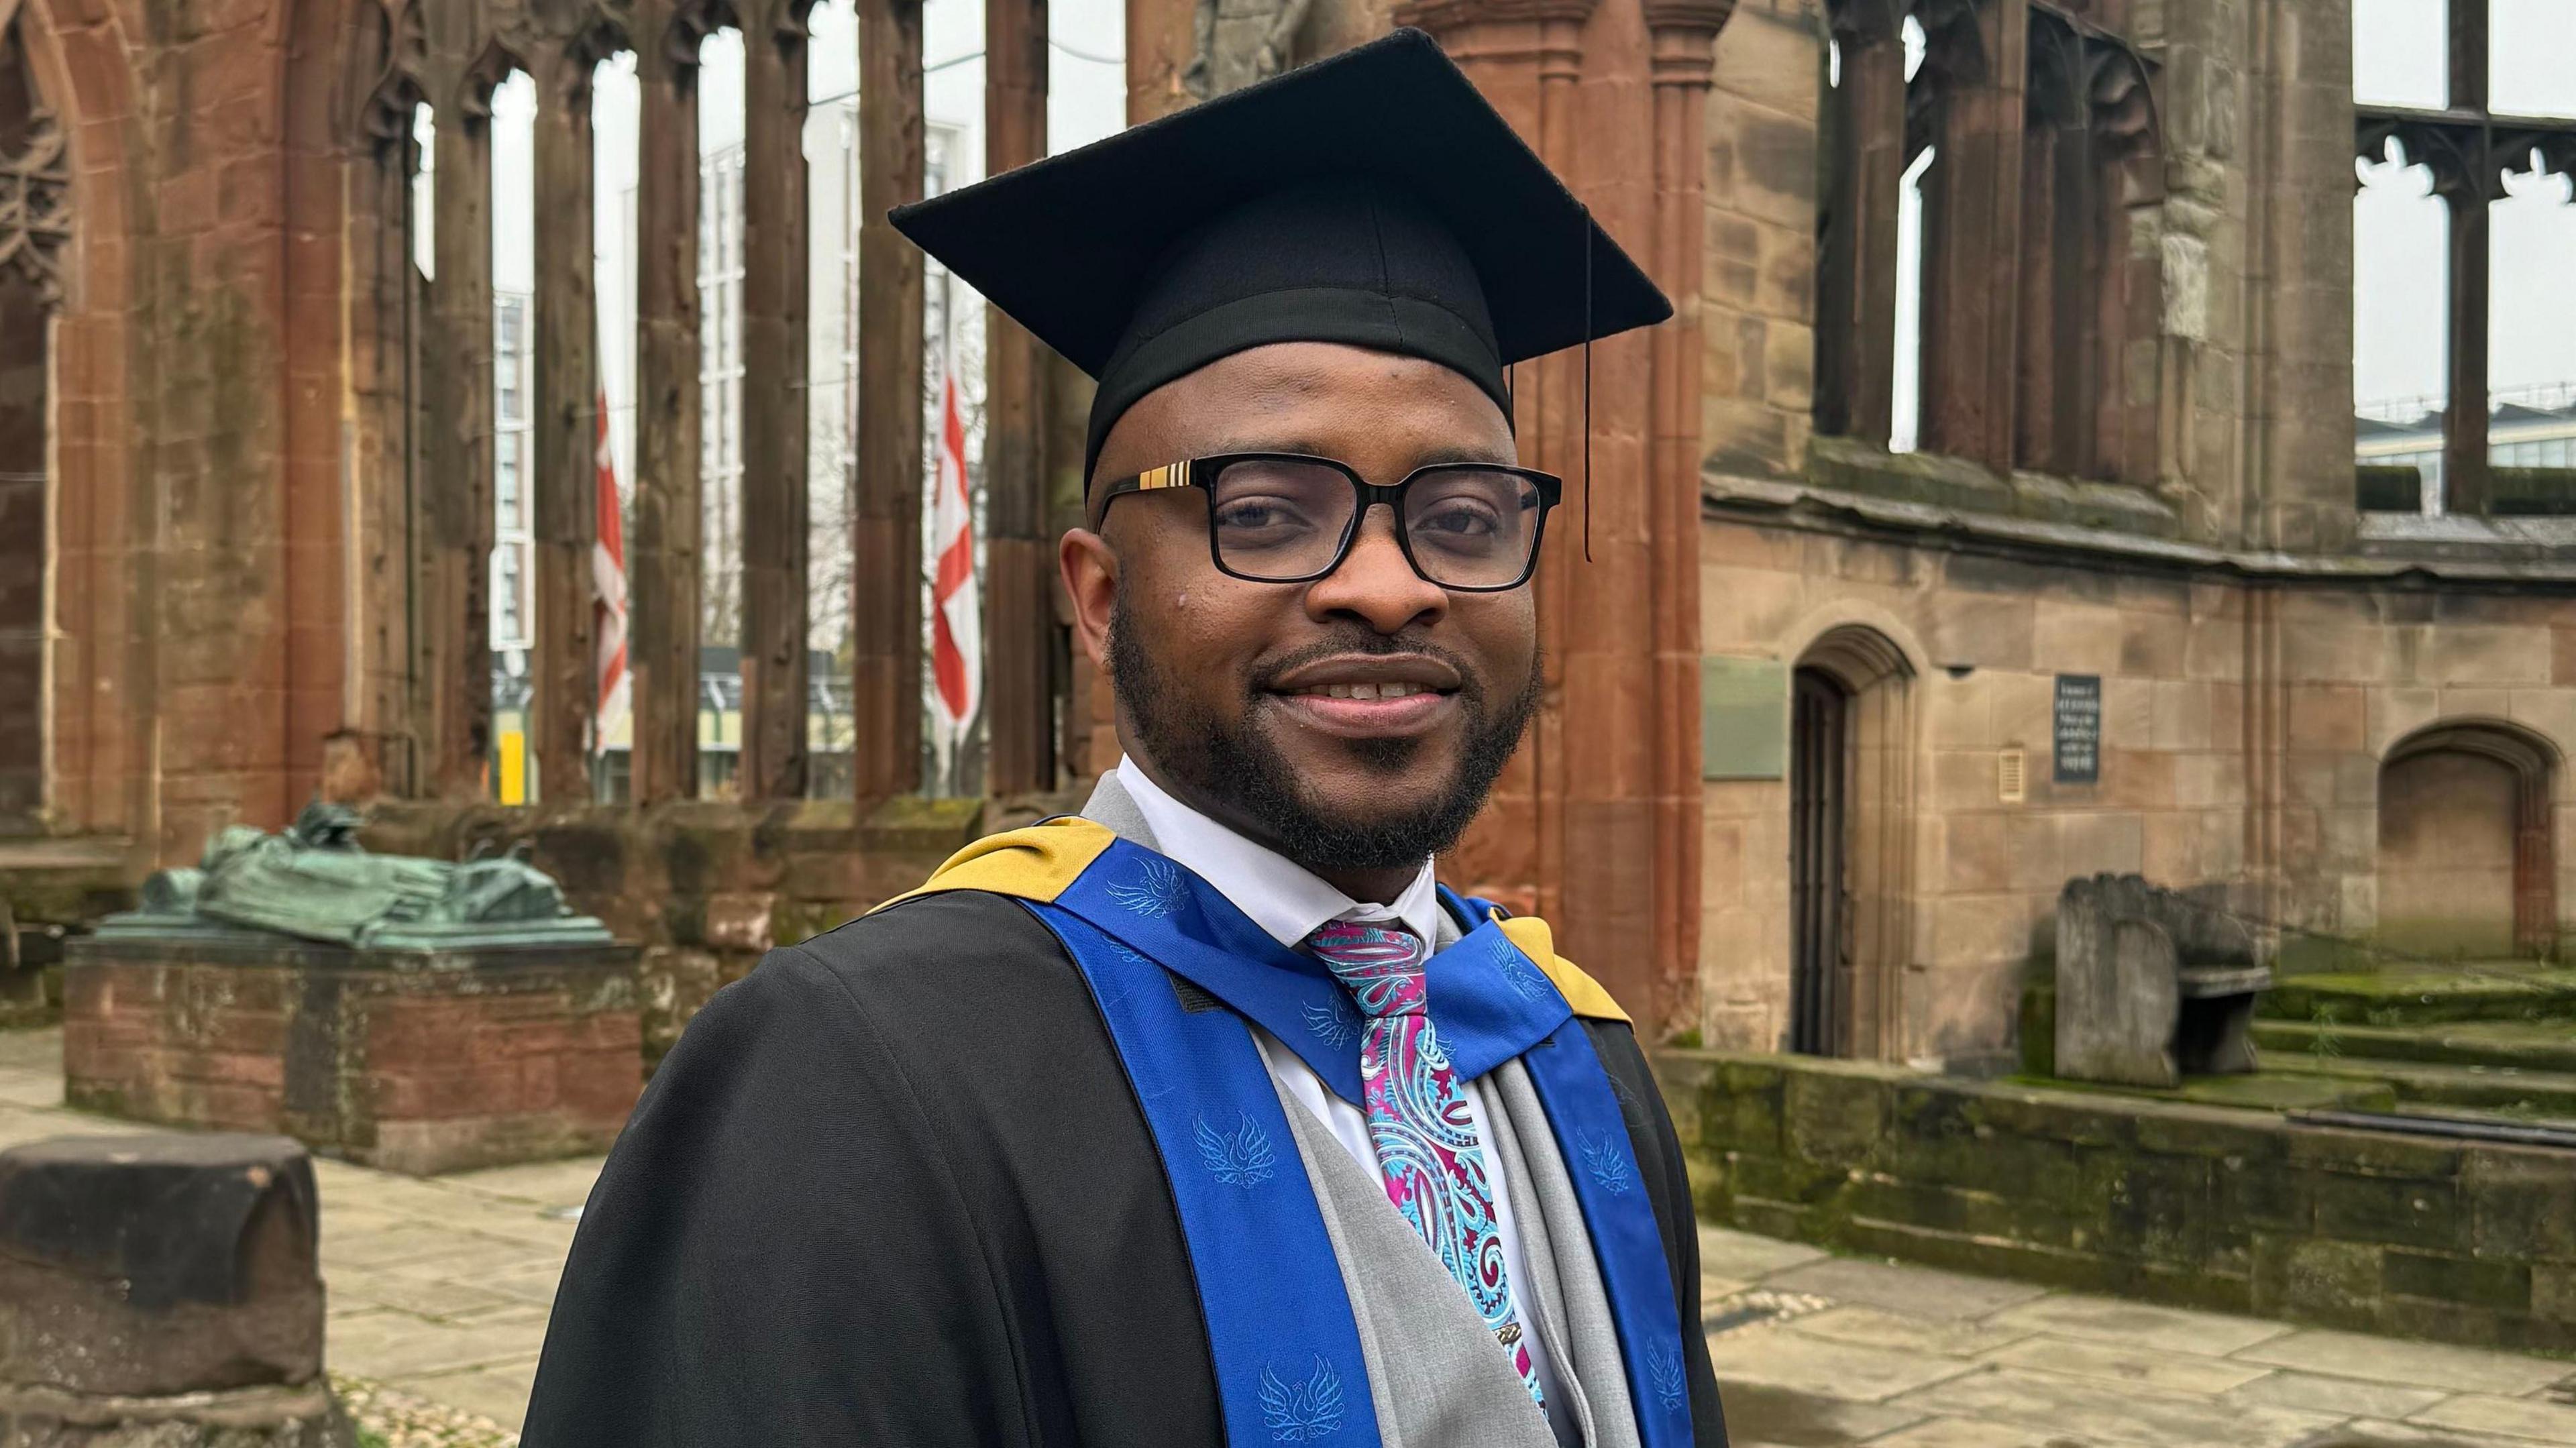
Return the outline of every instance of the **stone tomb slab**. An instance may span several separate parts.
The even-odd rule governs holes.
[[[74,943],[65,971],[64,1103],[78,1109],[161,1124],[286,1133],[323,1153],[398,1172],[429,1174],[604,1152],[622,1127],[641,1090],[640,1026],[631,947],[567,945],[440,952],[356,949],[247,932],[206,932],[187,940],[94,937]]]

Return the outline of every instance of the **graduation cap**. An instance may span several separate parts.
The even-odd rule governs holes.
[[[1116,419],[1150,391],[1234,352],[1287,340],[1338,342],[1427,359],[1468,376],[1510,414],[1509,368],[1517,362],[1667,319],[1671,304],[1423,31],[1405,30],[1069,152],[891,212],[894,226],[1099,383],[1089,422],[1086,476]]]

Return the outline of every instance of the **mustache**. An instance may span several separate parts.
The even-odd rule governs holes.
[[[1269,693],[1277,680],[1292,671],[1325,659],[1355,655],[1383,656],[1408,655],[1433,659],[1450,668],[1461,682],[1457,693],[1468,703],[1482,702],[1486,694],[1480,672],[1461,655],[1434,642],[1415,629],[1390,636],[1362,629],[1304,646],[1255,666],[1249,680],[1249,691],[1255,695]]]

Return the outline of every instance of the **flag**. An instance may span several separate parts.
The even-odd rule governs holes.
[[[976,712],[981,680],[979,599],[975,583],[973,524],[964,455],[965,439],[954,377],[943,379],[932,513],[932,541],[935,552],[935,573],[932,591],[932,666],[936,703],[935,721],[953,744]]]
[[[631,686],[627,666],[627,604],[620,504],[612,449],[607,400],[603,389],[598,396],[595,457],[597,526],[592,558],[597,696],[592,734],[593,752],[605,752],[611,732],[624,720],[631,703]]]

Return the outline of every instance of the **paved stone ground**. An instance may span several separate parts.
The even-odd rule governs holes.
[[[1835,1258],[1803,1246],[1714,1229],[1702,1233],[1707,1321],[1735,1448],[2532,1448],[2535,1444],[2576,1445],[2576,1362],[2406,1342],[2095,1298],[1887,1263]],[[379,1419],[392,1443],[506,1444],[525,1403],[556,1277],[573,1232],[569,1209],[584,1200],[600,1163],[589,1159],[420,1180],[318,1160],[332,1368],[390,1410]],[[51,1135],[133,1129],[60,1108],[58,1033],[0,1032],[0,1147]]]

